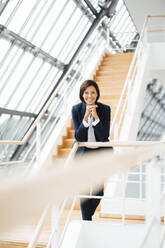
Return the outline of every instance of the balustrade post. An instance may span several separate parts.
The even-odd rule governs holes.
[[[119,140],[119,126],[117,122],[116,121],[114,128],[114,140],[117,141]]]
[[[110,31],[108,27],[107,28],[106,32],[107,30],[106,35],[106,46],[107,50],[109,50],[110,42],[109,43],[110,35]]]
[[[63,112],[65,113],[65,117],[67,114],[68,105],[67,107],[68,100],[67,97],[67,80],[65,80],[64,85],[64,106],[63,104],[64,111]]]
[[[36,159],[38,165],[40,161],[40,157],[41,145],[41,125],[40,120],[37,125],[36,132]]]
[[[147,248],[160,248],[160,243],[161,225],[160,227],[161,221],[161,213],[160,209],[161,199],[161,172],[160,163],[154,159],[148,166],[147,164],[146,173],[147,171],[146,186],[146,224],[148,224],[152,222],[146,242]]]
[[[51,244],[51,248],[57,248],[59,240],[59,215],[60,211],[59,209],[59,205],[54,205],[52,208],[51,224],[52,228],[52,233],[54,234],[52,240]]]

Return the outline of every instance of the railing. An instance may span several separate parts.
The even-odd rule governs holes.
[[[126,80],[120,97],[115,114],[112,122],[111,131],[111,136],[114,135],[115,139],[119,139],[119,129],[121,128],[121,124],[123,119],[124,113],[125,113],[129,98],[130,94],[130,91],[134,81],[136,73],[137,67],[139,60],[142,57],[138,55],[140,54],[141,55],[142,48],[141,44],[144,34],[148,19],[149,18],[146,18],[145,23],[143,27],[142,33],[138,42],[138,44],[134,55],[130,66]],[[126,96],[126,100],[125,98]]]
[[[57,206],[61,203],[61,200],[65,200],[61,207],[61,209],[56,216],[58,223],[66,202],[66,197],[70,197],[74,195],[78,195],[73,202],[61,237],[55,243],[55,247],[59,247],[62,243],[70,218],[77,197],[90,198],[91,196],[79,195],[78,193],[91,184],[96,185],[114,174],[128,171],[145,161],[150,160],[156,156],[164,154],[165,150],[165,141],[157,142],[144,142],[106,142],[76,143],[73,149],[72,155],[67,163],[68,165],[67,169],[62,168],[59,170],[56,169],[49,171],[43,175],[39,175],[35,178],[29,178],[26,184],[24,179],[17,179],[17,182],[11,182],[6,191],[3,186],[0,188],[1,212],[2,229],[3,231],[4,219],[8,221],[6,224],[6,228],[10,228],[10,225],[15,225],[12,223],[13,219],[13,214],[16,222],[23,217],[27,210],[34,214],[40,208],[49,203],[55,202]],[[160,213],[155,212],[160,202],[150,198],[157,197],[158,201],[158,191],[160,187],[160,168],[152,162],[146,166],[152,165],[148,171],[150,180],[148,182],[148,188],[150,189],[150,193],[148,203],[149,207],[154,209],[150,212],[151,215],[146,217],[146,231],[139,247],[139,248],[144,247],[143,245],[147,239],[158,237],[156,238],[160,239],[159,227],[160,223]],[[131,151],[123,152],[114,155],[107,153],[107,152],[97,156],[97,151],[93,157],[88,157],[90,164],[84,164],[86,160],[81,159],[75,163],[73,159],[76,151],[79,146],[85,146],[83,145],[94,146],[101,146],[106,147],[110,146],[119,147],[131,147]],[[29,248],[35,247],[39,235],[49,207],[47,207],[44,211],[34,233],[32,240],[29,245]],[[7,211],[7,205],[10,205],[14,195],[15,203],[13,207],[12,213]],[[50,247],[52,240],[57,229],[54,229],[51,234],[48,243],[47,248]],[[20,203],[17,199],[21,199],[21,207],[23,211],[20,213],[18,206]],[[88,172],[88,179],[81,176],[85,173]],[[93,198],[105,199],[107,197],[98,197],[92,196]],[[156,231],[155,236],[152,232],[153,225]],[[132,147],[140,148],[132,151]],[[66,182],[61,186],[61,181]],[[95,175],[93,178],[93,171],[95,171]],[[162,244],[165,237],[162,237]],[[164,199],[164,194],[163,192],[162,199]],[[72,186],[76,183],[76,187]],[[25,218],[29,218],[28,214]],[[72,185],[69,184],[72,180]],[[152,199],[152,204],[150,203]],[[151,246],[146,246],[151,248]],[[154,246],[158,248],[159,246]]]
[[[147,34],[154,33],[155,31],[160,33],[165,29],[161,28],[156,28],[150,27],[150,20],[157,18],[164,18],[165,16],[163,15],[159,15],[161,16],[149,16],[147,17],[143,26],[142,32],[141,32],[139,41],[129,69],[127,76],[117,107],[112,123],[111,128],[111,136],[114,135],[115,139],[118,140],[120,136],[120,132],[122,124],[124,119],[124,115],[126,112],[130,97],[132,91],[136,76],[137,76],[140,69],[141,69],[139,65],[139,64],[144,53],[146,38]]]

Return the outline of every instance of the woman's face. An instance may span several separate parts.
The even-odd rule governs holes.
[[[97,96],[98,96],[97,92],[94,86],[91,86],[87,87],[83,94],[83,97],[84,101],[87,105],[91,105],[95,104]]]

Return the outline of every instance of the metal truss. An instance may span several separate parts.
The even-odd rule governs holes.
[[[65,64],[60,61],[44,51],[27,40],[23,38],[17,34],[9,30],[4,26],[0,24],[0,37],[10,41],[10,42],[26,51],[31,53],[36,57],[38,57],[49,63],[54,66],[61,70],[62,70],[65,68]]]

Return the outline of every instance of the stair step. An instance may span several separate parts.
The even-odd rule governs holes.
[[[133,57],[134,53],[132,52],[128,52],[130,53],[122,53],[110,54],[106,54],[105,57],[121,57],[119,58],[124,57]]]
[[[105,93],[101,93],[101,95],[100,99],[114,99],[112,100],[119,99],[120,98],[121,92],[117,93],[119,94],[114,94],[110,92],[108,93],[109,92]]]
[[[54,155],[52,156],[54,165],[52,165],[58,167],[56,168],[63,166],[64,166],[64,165],[66,161],[66,157],[59,157],[59,155]]]
[[[97,76],[96,81],[98,83],[99,87],[109,87],[111,86],[112,88],[116,86],[119,87],[117,86],[123,87],[125,80],[123,79],[118,79],[118,80],[107,78],[100,78],[100,77],[98,78]]]
[[[117,64],[121,65],[121,63],[125,63],[127,65],[128,63],[129,65],[132,59],[122,59],[124,60],[118,59],[106,59],[100,64],[102,65],[111,63],[109,64]]]
[[[105,102],[108,102],[112,104],[110,105],[116,105],[118,103],[119,99],[105,99],[99,98],[101,99]]]
[[[113,69],[117,69],[121,70],[125,69],[128,70],[130,65],[129,63],[121,64],[115,64],[117,63],[111,65],[111,66],[107,64],[106,66],[106,64],[104,65],[102,64],[100,65],[98,70],[102,70]]]
[[[119,66],[120,68],[121,64],[121,63],[120,59],[118,62],[118,60],[114,61],[110,60],[105,60],[107,61],[103,61],[101,64],[101,66],[111,66],[111,67],[115,66]],[[126,61],[124,62],[126,66],[127,65],[131,63],[131,59],[130,61]]]
[[[74,131],[75,130],[72,129],[68,130],[68,138],[74,138]]]
[[[118,83],[121,82],[125,81],[127,74],[122,74],[124,75],[117,74],[119,75],[109,75],[105,76],[107,75],[103,76],[95,76],[95,80],[98,82],[104,82],[105,81],[106,83],[107,80],[112,81],[116,81],[114,82],[118,81]]]
[[[115,73],[118,74],[123,73],[127,74],[128,72],[128,70],[126,69],[119,69],[118,67],[109,69],[109,67],[105,67],[107,68],[100,69],[100,70],[96,72],[95,76],[98,75],[102,75],[106,74],[104,75],[110,74],[110,75]]]
[[[73,120],[71,118],[70,126],[73,130]]]
[[[106,56],[105,55],[104,60],[108,59],[115,60],[119,60],[123,61],[128,59],[132,59],[133,58],[133,54],[129,56],[130,55],[125,55],[121,56],[121,54],[119,55],[115,55],[117,54],[114,55]]]
[[[107,56],[104,57],[104,60],[108,59],[115,60],[122,60],[123,61],[128,59],[132,59],[133,56],[129,56],[125,55],[121,56],[122,55],[116,55],[116,53],[113,57],[113,55]]]
[[[114,85],[116,86],[108,85],[108,84],[104,86],[105,85],[103,85],[99,87],[100,89],[101,94],[103,94],[105,92],[116,92],[117,93],[122,91],[123,86],[121,85]]]
[[[117,60],[121,61],[130,60],[132,59],[132,56],[118,56],[114,55],[116,56],[108,56],[104,57],[104,61],[107,60],[113,60],[113,61]]]
[[[58,150],[58,154],[61,158],[62,157],[68,156],[71,150],[71,148],[62,148]]]
[[[105,70],[100,70],[97,72],[96,73],[95,77],[96,76],[109,75],[113,75],[117,73],[121,74],[119,75],[124,74],[125,76],[126,72],[127,74],[126,69],[119,70],[118,68],[114,69],[110,68],[112,69],[106,69],[108,70],[103,69]]]
[[[28,247],[29,243],[30,242],[16,241],[0,241],[0,248],[24,248]],[[34,247],[37,248],[46,248],[46,244],[38,244]]]
[[[72,138],[65,138],[63,142],[63,146],[66,148],[72,148],[73,144],[75,140],[74,138],[70,139]]]

